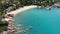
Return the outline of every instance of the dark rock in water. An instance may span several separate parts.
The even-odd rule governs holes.
[[[60,8],[60,6],[57,6],[57,8]]]
[[[49,10],[51,10],[51,8],[46,8]]]
[[[51,10],[51,8],[48,9]]]

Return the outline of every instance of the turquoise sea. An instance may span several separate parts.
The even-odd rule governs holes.
[[[36,8],[32,8],[34,9],[30,9],[26,11],[20,13],[16,15],[13,19],[15,20],[15,24],[22,24],[22,25],[24,28],[28,26],[32,26],[32,30],[31,28],[28,32],[27,30],[27,33],[24,34],[60,34],[60,8],[55,8],[51,10],[48,10],[44,8],[45,9]],[[20,26],[20,28],[21,28],[21,27]]]

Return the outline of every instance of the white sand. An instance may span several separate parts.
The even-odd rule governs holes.
[[[19,13],[32,8],[36,8],[38,6],[34,5],[29,5],[31,6],[25,6],[14,11],[12,11],[6,14],[14,14],[15,15]]]
[[[32,8],[36,8],[38,6],[32,5],[30,6],[25,6],[14,11],[12,11],[6,14],[6,15],[9,14],[14,14],[15,15],[19,13]],[[11,20],[11,18],[5,18],[6,22],[7,21]],[[11,25],[11,24],[10,23],[10,25]]]
[[[38,6],[34,5],[29,5],[31,6],[25,6],[21,8],[17,9],[14,11],[9,12],[5,15],[10,14],[14,14],[14,16],[19,13],[32,8],[36,8]],[[9,18],[5,18],[6,21],[12,20],[10,18],[9,16]]]

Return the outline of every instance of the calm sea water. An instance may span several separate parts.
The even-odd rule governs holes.
[[[25,27],[30,26],[31,24],[32,28],[33,29],[31,29],[26,33],[24,34],[60,34],[60,9],[59,8],[55,8],[51,10],[43,9],[37,8],[33,8],[35,9],[31,9],[21,13],[17,14],[13,19],[14,19],[16,24],[21,24]]]

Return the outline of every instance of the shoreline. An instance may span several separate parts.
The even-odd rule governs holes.
[[[34,5],[29,5],[31,6],[25,6],[21,8],[15,10],[8,13],[6,14],[14,14],[15,15],[19,13],[32,8],[36,8],[38,6]]]
[[[15,30],[13,31],[17,31],[17,29],[15,25],[13,24],[14,22],[13,17],[16,15],[19,13],[23,12],[29,9],[36,8],[38,7],[41,8],[41,6],[31,5],[29,6],[25,6],[21,8],[17,9],[13,11],[7,12],[8,13],[4,16],[7,16],[5,19],[9,24],[8,23],[8,28],[12,28],[13,29],[14,27]],[[49,7],[44,7],[47,9],[51,8],[52,7],[47,6]],[[8,16],[8,14],[14,16],[12,17],[10,16]],[[50,9],[50,10],[51,10],[52,9]],[[8,17],[8,18],[7,19],[7,17]]]
[[[8,14],[11,14],[13,17],[19,13],[23,12],[29,9],[36,8],[37,7],[36,5],[24,6],[24,7],[17,9],[13,11],[7,12],[7,14],[5,16],[7,16]],[[12,17],[9,17],[9,18],[5,18],[6,21],[11,20],[12,19],[13,20]],[[11,19],[10,19],[11,18]]]
[[[16,15],[19,13],[23,12],[24,11],[30,9],[38,7],[36,5],[24,6],[24,7],[15,10],[10,12],[7,12],[7,14],[5,15],[6,17],[5,20],[9,23],[7,28],[8,30],[7,31],[3,31],[3,34],[8,34],[8,33],[11,33],[12,34],[18,31],[17,30],[19,29],[14,25],[14,21],[13,18]],[[7,15],[9,14],[10,16]],[[12,33],[12,32],[14,32]],[[13,17],[12,16],[13,16]]]

